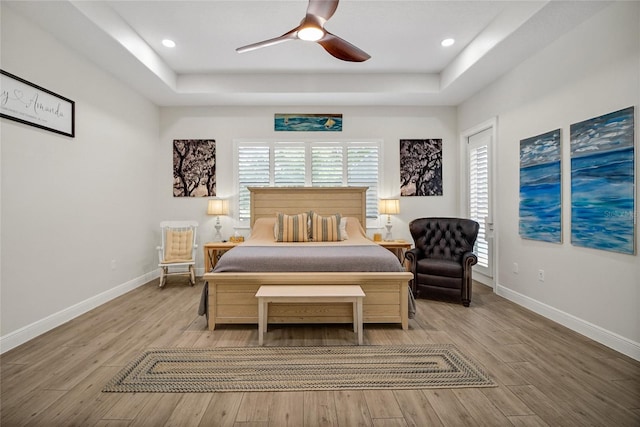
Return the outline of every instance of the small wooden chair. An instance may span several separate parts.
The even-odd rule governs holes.
[[[159,287],[165,286],[167,275],[188,275],[191,286],[195,285],[195,261],[197,245],[196,242],[196,234],[198,223],[194,221],[164,221],[160,223],[162,238],[162,245],[157,247],[159,259],[159,266],[161,270]],[[181,267],[180,271],[169,272],[169,267]],[[183,267],[189,267],[186,272]]]

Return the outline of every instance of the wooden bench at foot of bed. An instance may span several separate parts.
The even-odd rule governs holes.
[[[408,272],[349,272],[331,273],[327,272],[299,273],[227,273],[206,273],[203,277],[209,284],[208,305],[209,315],[208,328],[213,331],[218,324],[258,324],[258,303],[255,295],[261,285],[359,285],[366,295],[363,302],[363,323],[400,323],[403,329],[408,329],[408,282],[414,277]],[[291,324],[304,323],[353,323],[352,305],[347,303],[337,304],[318,303],[292,304],[274,304],[269,307],[269,323]]]

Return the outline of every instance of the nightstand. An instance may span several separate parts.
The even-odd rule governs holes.
[[[380,241],[374,242],[394,253],[398,258],[402,265],[404,262],[404,256],[405,252],[411,248],[411,243],[405,240],[392,240],[388,241]]]
[[[204,251],[204,255],[205,273],[210,272],[216,265],[218,260],[222,254],[240,244],[242,242],[208,242],[203,245]]]

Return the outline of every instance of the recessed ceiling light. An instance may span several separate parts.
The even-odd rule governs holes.
[[[441,41],[441,45],[444,47],[448,47],[454,44],[455,42],[456,41],[452,38],[448,38]]]
[[[172,40],[168,39],[164,39],[163,41],[162,39],[162,43],[165,47],[172,48],[176,46],[176,43]]]

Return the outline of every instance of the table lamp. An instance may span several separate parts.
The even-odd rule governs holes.
[[[379,199],[379,208],[380,214],[387,214],[387,222],[385,226],[387,230],[384,240],[387,241],[393,240],[391,230],[392,226],[390,218],[390,215],[395,215],[400,213],[399,206],[399,199]]]
[[[222,241],[220,215],[228,215],[228,201],[223,199],[210,199],[208,203],[208,207],[207,212],[208,215],[216,215],[217,217],[215,226],[216,232],[214,236],[214,241]]]

